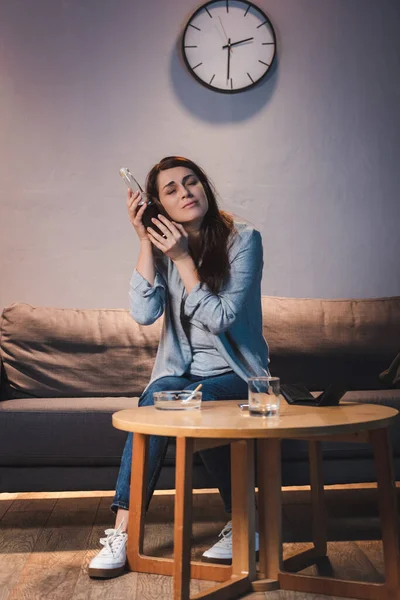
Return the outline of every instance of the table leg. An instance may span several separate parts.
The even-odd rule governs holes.
[[[257,440],[258,452],[258,482],[259,492],[258,499],[260,544],[259,561],[259,580],[254,582],[252,586],[255,591],[267,591],[279,588],[278,576],[282,563],[282,509],[281,486],[281,440],[272,438]]]
[[[182,438],[178,437],[176,440],[176,484],[174,523],[174,566],[173,570],[174,584],[174,600],[189,600],[190,589],[191,546],[190,548],[192,513],[192,473],[193,451],[193,439],[189,438]]]
[[[378,483],[378,500],[379,504],[385,569],[385,587],[387,588],[390,598],[395,598],[400,597],[400,566],[398,521],[396,487],[395,482],[392,454],[388,428],[375,430],[370,432],[370,440],[373,447]]]
[[[144,525],[144,521],[146,506],[146,491],[148,456],[148,436],[143,434],[135,433],[133,442],[132,463],[130,493],[130,503],[128,529],[127,558],[128,566],[129,570],[138,570],[140,560],[140,556],[143,552]]]
[[[215,600],[226,600],[236,598],[251,590],[251,582],[256,576],[254,527],[255,523],[254,463],[254,440],[242,440],[231,444],[232,500],[232,531],[233,535],[232,544],[233,555],[232,566],[232,574],[230,579],[195,596],[196,600],[204,599]]]
[[[312,529],[314,546],[316,555],[321,556],[326,555],[327,549],[326,517],[325,510],[324,494],[323,471],[323,466],[321,442],[311,440],[308,442],[309,452],[310,478],[311,490],[312,520]]]
[[[326,521],[324,495],[323,472],[323,466],[321,442],[313,440],[309,440],[308,444],[309,456],[310,478],[312,517],[312,525],[313,547],[302,552],[297,553],[285,559],[283,566],[283,571],[295,572],[300,571],[315,563],[318,558],[326,555],[327,547]]]
[[[249,580],[254,580],[256,576],[255,541],[255,489],[254,466],[254,440],[242,440],[231,445],[232,483],[232,516],[233,548],[232,575],[240,577],[244,574],[248,575]]]

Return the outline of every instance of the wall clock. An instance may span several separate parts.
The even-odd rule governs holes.
[[[271,22],[265,13],[253,3],[242,0],[211,0],[197,9],[189,19],[185,27],[182,39],[182,52],[186,66],[197,81],[212,90],[224,93],[236,93],[253,87],[263,79],[271,67],[275,58],[276,48],[276,36]]]

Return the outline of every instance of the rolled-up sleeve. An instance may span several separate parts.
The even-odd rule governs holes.
[[[253,229],[247,239],[241,241],[239,249],[234,255],[231,261],[229,280],[224,288],[217,294],[213,294],[206,285],[197,284],[187,296],[184,306],[184,312],[190,321],[201,327],[205,328],[215,335],[222,333],[233,325],[244,306],[247,297],[256,282],[261,281],[263,262],[263,254],[261,234]]]
[[[152,286],[135,268],[130,282],[129,297],[130,314],[136,322],[142,325],[149,325],[153,323],[163,314],[165,306],[166,288],[166,284],[164,279],[160,273],[156,270],[154,283]]]

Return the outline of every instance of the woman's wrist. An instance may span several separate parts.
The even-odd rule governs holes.
[[[188,294],[195,287],[200,280],[198,274],[196,266],[191,256],[189,254],[173,261],[178,271],[187,292]]]
[[[195,264],[193,260],[193,259],[189,253],[182,255],[175,258],[171,259],[175,264],[179,263],[183,263],[192,264],[195,269]]]

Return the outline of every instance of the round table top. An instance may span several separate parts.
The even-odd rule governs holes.
[[[296,406],[281,402],[280,416],[272,418],[249,415],[247,410],[241,411],[238,405],[241,400],[227,401],[202,402],[201,409],[174,411],[159,410],[152,406],[127,409],[114,413],[112,419],[114,427],[125,431],[166,436],[201,438],[283,438],[306,437],[312,435],[333,435],[359,432],[388,426],[398,413],[395,409],[380,405],[345,402],[333,407],[316,407]]]

